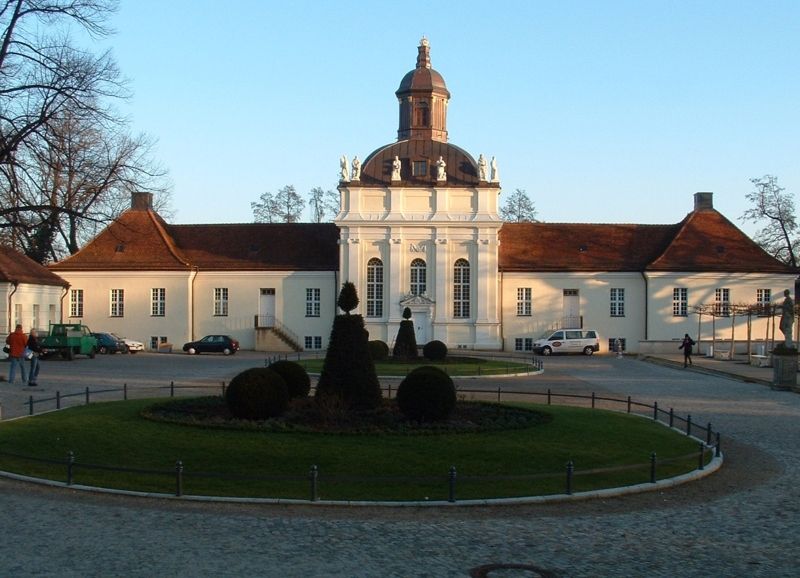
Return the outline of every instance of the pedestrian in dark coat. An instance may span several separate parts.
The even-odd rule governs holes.
[[[689,365],[693,365],[691,357],[693,349],[695,343],[687,333],[684,337],[680,346],[679,349],[683,349],[684,357],[684,368],[688,367]]]
[[[30,369],[29,373],[28,386],[36,386],[37,384],[40,366],[40,362],[39,358],[42,353],[42,348],[38,338],[38,334],[36,329],[32,328],[28,336],[27,347],[32,353],[30,360]]]

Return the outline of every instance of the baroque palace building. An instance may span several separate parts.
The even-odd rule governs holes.
[[[734,304],[768,304],[794,286],[796,272],[767,254],[713,207],[712,193],[695,193],[693,208],[682,222],[671,225],[609,224],[503,223],[498,216],[499,176],[495,158],[476,157],[448,142],[447,113],[450,94],[442,76],[431,67],[429,43],[424,38],[419,46],[416,67],[404,76],[397,91],[399,122],[397,141],[375,150],[362,161],[341,157],[340,210],[333,224],[168,224],[153,210],[150,193],[133,193],[132,207],[76,254],[49,268],[69,283],[61,313],[64,320],[81,320],[97,331],[109,331],[144,341],[154,350],[165,341],[176,345],[212,333],[230,334],[247,350],[325,349],[342,281],[355,282],[370,338],[393,343],[405,306],[412,310],[419,344],[438,338],[452,348],[528,351],[537,335],[552,328],[590,328],[601,334],[601,352],[619,337],[629,352],[673,347],[684,332],[697,336],[699,325],[693,306],[711,304],[723,318]],[[768,316],[751,318],[753,339],[768,339]],[[716,319],[717,338],[730,337],[730,325]],[[710,339],[710,323],[702,337]]]

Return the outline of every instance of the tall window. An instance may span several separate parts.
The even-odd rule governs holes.
[[[524,287],[522,288],[517,288],[517,316],[532,316],[532,289],[528,287]]]
[[[14,319],[15,317],[14,325],[18,324],[25,325],[23,318],[23,311],[21,302],[14,304]]]
[[[625,292],[624,288],[610,288],[610,317],[624,317],[625,315],[624,301],[625,297]]]
[[[413,295],[421,295],[427,293],[427,288],[426,284],[427,280],[427,270],[425,261],[417,258],[412,261],[410,267],[410,293]]]
[[[427,161],[424,160],[420,161],[412,161],[412,172],[413,176],[427,176]]]
[[[228,288],[214,288],[214,316],[228,316]]]
[[[40,328],[40,304],[33,304],[33,312],[32,310],[33,316],[32,323],[31,327],[38,329]]]
[[[770,314],[771,294],[771,289],[757,289],[757,303],[760,316],[766,316]]]
[[[318,288],[306,288],[306,317],[320,317],[321,305],[321,290]]]
[[[730,316],[730,292],[729,288],[715,288],[715,305],[714,307],[715,315],[727,317]]]
[[[673,316],[677,316],[686,317],[688,313],[688,288],[673,288]]]
[[[124,317],[124,289],[111,289],[110,296],[110,317]]]
[[[470,264],[464,259],[459,259],[455,262],[454,269],[454,275],[453,316],[456,318],[470,318]]]
[[[70,294],[70,317],[83,317],[83,289],[71,289]]]
[[[165,316],[165,309],[166,301],[165,288],[151,288],[151,316],[157,316],[161,317]]]
[[[367,317],[381,317],[383,314],[383,264],[381,260],[377,258],[371,258],[367,264],[367,306],[366,313]]]

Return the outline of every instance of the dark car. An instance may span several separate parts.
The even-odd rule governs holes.
[[[227,335],[208,335],[199,340],[187,343],[183,347],[183,351],[190,354],[209,353],[213,352],[228,355],[233,354],[239,350],[239,342]]]
[[[97,352],[103,354],[128,353],[128,346],[121,340],[112,334],[108,333],[91,333],[91,335],[97,339]]]

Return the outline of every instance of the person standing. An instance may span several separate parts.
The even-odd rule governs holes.
[[[684,337],[680,346],[679,349],[683,349],[684,357],[684,368],[688,367],[689,365],[693,365],[691,357],[693,349],[695,343],[687,333]]]
[[[21,324],[17,324],[13,333],[9,334],[6,339],[6,343],[9,347],[9,353],[10,367],[8,380],[11,385],[14,381],[16,368],[19,366],[23,384],[27,381],[25,364],[24,363],[24,353],[27,342],[27,337],[23,332]]]
[[[28,386],[36,386],[37,384],[40,365],[39,358],[42,352],[42,348],[38,338],[37,330],[33,327],[28,336],[27,347],[32,353],[30,360],[30,368],[28,380]]]

